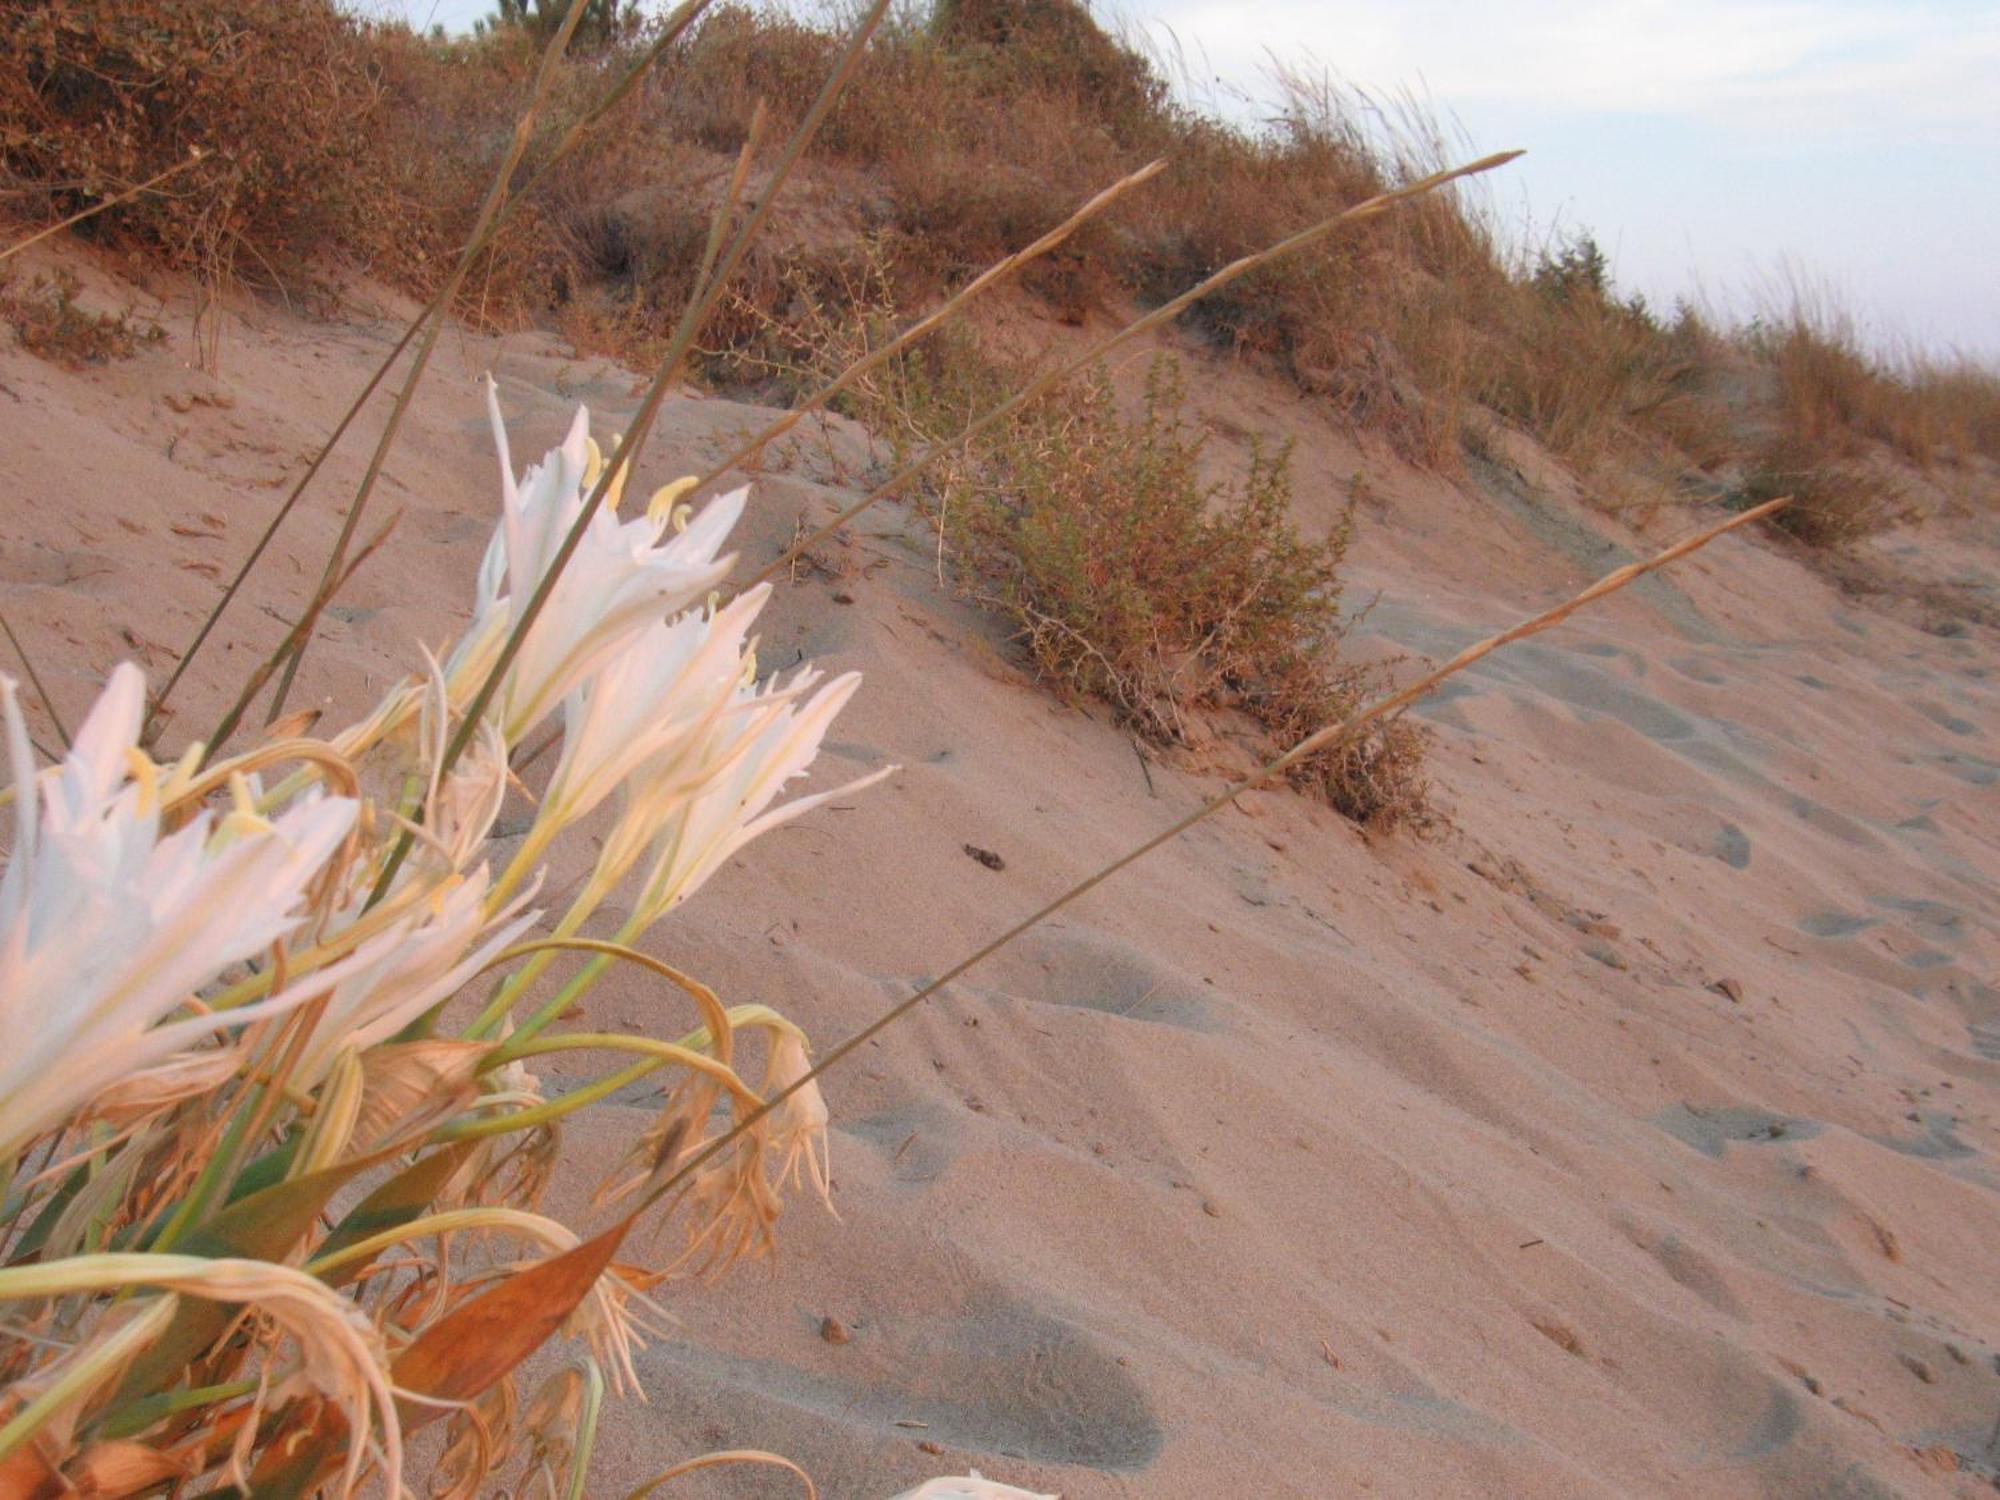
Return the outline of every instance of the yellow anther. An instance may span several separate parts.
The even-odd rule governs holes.
[[[629,468],[625,463],[620,462],[611,479],[606,491],[605,504],[615,514],[622,500]]]
[[[200,771],[206,748],[204,742],[196,741],[191,744],[173,766],[160,790],[162,805],[170,805],[181,798]]]
[[[677,532],[685,529],[692,507],[675,505],[679,500],[696,486],[699,476],[684,476],[657,489],[647,506],[647,518],[657,528],[665,528],[670,523]]]
[[[142,813],[149,814],[157,811],[161,805],[159,767],[141,750],[134,746],[127,748],[125,754],[128,774],[139,789],[139,806]]]
[[[217,832],[217,843],[226,843],[241,838],[272,832],[272,824],[259,813],[255,796],[247,779],[239,772],[230,775],[228,784],[233,808],[221,819]]]

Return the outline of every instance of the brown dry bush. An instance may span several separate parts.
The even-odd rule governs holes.
[[[1363,701],[1380,676],[1339,664],[1341,565],[1350,536],[1346,522],[1322,542],[1307,542],[1291,526],[1288,450],[1253,448],[1247,470],[1235,486],[1210,485],[1199,477],[1204,438],[1184,417],[1181,367],[1163,355],[1149,369],[1139,413],[1125,417],[1102,373],[1058,402],[1044,402],[978,448],[936,498],[957,565],[972,591],[1011,621],[1038,674],[1064,695],[1103,699],[1126,722],[1157,743],[1200,745],[1237,714],[1282,744],[1344,716]],[[1354,820],[1384,826],[1424,821],[1423,737],[1399,718],[1299,764],[1290,777]],[[1017,383],[962,341],[910,362],[894,393],[906,410],[935,411],[947,425],[989,384]]]
[[[1793,501],[1768,522],[1816,548],[1844,549],[1909,517],[1906,504],[1881,474],[1855,458],[1829,454],[1822,445],[1783,434],[1758,454],[1740,489],[1745,506],[1788,495]]]
[[[11,7],[0,35],[0,165],[12,200],[53,219],[90,205],[203,151],[206,158],[157,191],[111,210],[79,231],[143,246],[181,268],[278,284],[302,276],[313,257],[329,245],[368,259],[399,254],[416,203],[384,189],[405,175],[397,169],[398,144],[383,128],[382,42],[327,0],[25,0]]]
[[[133,308],[116,311],[87,311],[78,301],[79,282],[73,273],[60,268],[51,276],[37,276],[25,286],[0,275],[0,317],[12,327],[23,348],[36,356],[73,369],[128,358],[165,338],[165,330],[155,321],[138,316]]]
[[[1910,375],[1914,406],[1934,421],[1941,436],[1939,440],[1961,455],[1976,453],[2000,461],[2000,374],[1961,355],[1948,360],[1920,363]]]
[[[1023,282],[1076,322],[1123,289],[1154,298],[1436,162],[1439,147],[1419,119],[1384,137],[1362,128],[1366,102],[1291,80],[1276,123],[1250,134],[1182,110],[1147,60],[1100,28],[1076,0],[951,0],[928,18],[885,26],[821,132],[801,192],[839,195],[858,222],[849,233],[756,256],[741,289],[761,315],[783,314],[782,282],[802,261],[826,290],[847,273],[860,235],[877,234],[899,308],[910,309],[1040,232],[1092,191],[1158,153],[1172,158],[1171,173],[1026,271]],[[231,144],[165,195],[106,215],[98,229],[216,274],[243,263],[254,280],[284,283],[331,257],[416,290],[435,284],[473,214],[535,60],[529,26],[448,43],[358,22],[325,0],[33,0],[30,23],[0,47],[22,63],[0,103],[7,141],[35,143],[5,157],[11,178],[42,195],[49,218],[177,159],[190,145]],[[797,18],[725,4],[703,16],[619,118],[522,208],[467,282],[458,311],[483,325],[551,318],[585,344],[642,356],[686,299],[719,183],[762,102],[779,132],[803,115],[839,44],[831,31]],[[1194,310],[1192,323],[1223,346],[1272,363],[1418,463],[1451,468],[1480,360],[1479,339],[1506,304],[1509,281],[1477,216],[1442,198],[1257,274]],[[572,55],[540,122],[533,161],[622,58],[615,38],[608,50]],[[759,335],[760,320],[744,317],[706,331],[717,348]],[[1532,426],[1547,403],[1515,403]]]
[[[1716,458],[1713,407],[1701,384],[1705,334],[1698,320],[1688,314],[1664,328],[1639,299],[1621,299],[1613,288],[1604,256],[1587,232],[1540,255],[1532,268],[1512,278],[1497,300],[1496,318],[1478,342],[1473,387],[1480,401],[1525,427],[1557,454],[1584,467],[1664,441],[1701,466]]]
[[[1190,311],[1188,323],[1219,346],[1267,359],[1307,391],[1322,396],[1356,426],[1382,432],[1403,457],[1445,468],[1456,462],[1455,421],[1437,419],[1457,406],[1461,323],[1450,306],[1448,278],[1462,256],[1478,259],[1477,233],[1441,198],[1259,270]],[[1339,100],[1299,95],[1266,136],[1250,137],[1213,122],[1189,121],[1173,148],[1174,165],[1155,193],[1136,209],[1131,277],[1144,296],[1164,297],[1230,262],[1422,170],[1420,163],[1385,161],[1371,148]]]
[[[1441,162],[1446,145],[1429,119],[1298,77],[1282,78],[1274,119],[1254,130],[1223,125],[1173,101],[1158,70],[1072,0],[949,0],[882,27],[779,209],[780,236],[756,250],[705,343],[764,357],[772,323],[798,313],[794,282],[832,299],[864,260],[880,260],[897,310],[910,312],[1061,218],[1087,194],[1158,154],[1171,169],[1024,273],[1022,282],[1073,322],[1125,296],[1156,300],[1243,254]],[[358,20],[329,0],[25,0],[0,44],[0,169],[20,218],[47,222],[207,147],[214,157],[86,229],[224,279],[294,287],[352,268],[420,292],[436,285],[473,217],[536,61],[532,26],[448,42]],[[1187,322],[1218,346],[1278,370],[1412,462],[1450,472],[1494,412],[1580,465],[1712,471],[1737,458],[1721,372],[1748,357],[1773,373],[1779,430],[1838,455],[1881,441],[1920,462],[2000,450],[2000,381],[1976,366],[1874,360],[1827,302],[1800,295],[1746,336],[1722,337],[1623,301],[1574,242],[1533,260],[1509,253],[1477,200],[1442,194],[1260,271],[1192,309]],[[705,13],[605,128],[527,201],[466,282],[457,311],[483,326],[551,322],[583,345],[633,359],[653,353],[691,287],[720,187],[761,103],[777,136],[804,114],[840,44],[823,23],[728,3]],[[527,158],[534,163],[647,36],[624,26],[566,58]]]
[[[1288,450],[1255,448],[1236,486],[1208,484],[1200,477],[1205,437],[1185,415],[1181,365],[1163,354],[1150,365],[1136,415],[1125,415],[1104,372],[1030,408],[929,470],[925,499],[939,527],[940,549],[969,593],[1010,622],[1037,675],[1065,698],[1106,701],[1122,721],[1156,743],[1197,746],[1230,727],[1284,746],[1348,715],[1382,685],[1383,671],[1342,663],[1341,566],[1350,537],[1348,517],[1323,542],[1305,542],[1292,527]],[[1032,377],[1031,369],[990,354],[962,327],[948,326],[904,354],[881,364],[834,403],[886,443],[894,467],[951,436]],[[744,362],[783,395],[812,388],[893,338],[897,326],[887,274],[880,260],[861,265],[833,298],[801,288],[795,316],[766,323],[759,359]],[[1383,828],[1428,823],[1423,732],[1399,716],[1297,764],[1287,779],[1355,821]]]
[[[1922,468],[1941,460],[1960,462],[1976,453],[2000,457],[2000,375],[1963,357],[1940,360],[1912,352],[1896,358],[1871,351],[1854,316],[1826,290],[1794,277],[1782,296],[1746,332],[1742,343],[1774,372],[1778,387],[1778,421],[1790,440],[1848,458],[1879,442]]]

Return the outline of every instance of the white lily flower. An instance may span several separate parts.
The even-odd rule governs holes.
[[[975,1468],[964,1478],[950,1477],[934,1479],[916,1488],[900,1493],[892,1500],[1060,1500],[1060,1496],[1028,1491],[983,1478]]]
[[[609,505],[599,508],[525,640],[497,700],[497,715],[506,741],[516,743],[569,693],[620,651],[651,622],[690,606],[725,578],[734,559],[717,553],[743,510],[747,489],[712,500],[692,523],[662,542],[663,525],[648,516],[623,522]],[[583,508],[593,468],[587,410],[580,407],[563,444],[515,480],[494,384],[488,379],[488,402],[502,467],[503,517],[481,566],[474,622],[448,666],[455,701],[470,693],[513,618],[542,581]]]
[[[632,927],[648,926],[695,892],[735,852],[760,835],[829,800],[872,784],[897,769],[891,766],[828,791],[801,798],[766,811],[785,783],[807,772],[832,721],[860,685],[860,674],[850,672],[832,680],[801,704],[796,698],[801,685],[814,680],[808,672],[786,689],[741,690],[746,705],[765,708],[751,733],[721,743],[718,768],[700,778],[692,791],[685,767],[643,768],[635,776],[626,815],[605,845],[607,860],[633,830],[658,830],[652,841],[653,860],[634,910]]]
[[[684,759],[692,741],[712,728],[734,701],[744,674],[748,630],[771,595],[769,584],[750,589],[711,617],[692,611],[669,623],[652,625],[566,702],[563,755],[543,798],[543,817],[567,823],[585,816],[646,762],[672,763]]]
[[[356,803],[311,792],[271,822],[239,807],[219,823],[206,811],[162,838],[156,767],[136,749],[146,692],[139,669],[125,663],[116,669],[61,766],[37,775],[12,681],[0,676],[0,700],[14,773],[16,835],[0,890],[0,1032],[9,1043],[0,1059],[0,1162],[118,1081],[191,1047],[202,1037],[304,1002],[315,992],[305,985],[222,1016],[171,1017],[224,972],[288,934],[302,918],[306,891],[355,824]]]

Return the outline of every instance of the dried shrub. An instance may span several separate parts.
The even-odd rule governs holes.
[[[1921,363],[1910,374],[1914,407],[1935,422],[1942,444],[1949,444],[1957,456],[1976,454],[2000,461],[2000,373],[1963,355],[1946,359]]]
[[[1158,70],[1074,0],[948,0],[884,23],[822,129],[778,216],[779,239],[743,268],[736,308],[704,332],[712,349],[755,345],[794,309],[786,284],[795,272],[830,297],[872,236],[900,310],[911,310],[1056,222],[1089,193],[1160,154],[1171,170],[1024,272],[1022,282],[1074,323],[1127,297],[1162,299],[1225,263],[1461,154],[1424,115],[1281,73],[1271,120],[1243,130],[1174,103]],[[210,275],[284,287],[348,266],[422,292],[449,266],[504,146],[554,5],[527,0],[478,38],[447,40],[363,21],[333,0],[23,0],[0,44],[0,174],[27,219],[56,219],[207,147],[213,158],[87,228]],[[1920,464],[2000,452],[2000,378],[1971,362],[1873,356],[1830,298],[1797,289],[1750,330],[1726,337],[1655,315],[1615,291],[1605,258],[1586,235],[1523,258],[1470,191],[1441,194],[1262,269],[1190,311],[1187,323],[1219,346],[1282,373],[1411,462],[1453,472],[1493,412],[1585,467],[1713,470],[1740,457],[1742,405],[1719,397],[1746,357],[1771,374],[1756,417],[1840,457],[1882,442]],[[457,311],[482,327],[552,322],[585,346],[646,359],[686,300],[721,181],[762,103],[775,139],[802,118],[843,42],[823,20],[727,3],[702,16],[605,128],[527,201],[467,281]],[[627,6],[606,2],[563,64],[528,156],[535,161],[650,36]]]
[[[1291,526],[1288,452],[1253,448],[1247,471],[1236,486],[1210,486],[1199,475],[1204,440],[1182,417],[1183,387],[1178,364],[1162,356],[1149,370],[1140,413],[1127,419],[1103,376],[1029,416],[980,449],[954,494],[943,494],[944,522],[972,588],[1013,622],[1038,674],[1064,694],[1102,698],[1127,722],[1155,741],[1191,745],[1210,736],[1204,720],[1240,712],[1280,740],[1293,740],[1357,707],[1372,675],[1338,667],[1340,565],[1350,536],[1345,523],[1323,542],[1305,542]],[[1422,740],[1414,727],[1398,721],[1298,766],[1293,778],[1354,819],[1388,825],[1423,815]],[[953,409],[956,394],[979,379],[933,363],[925,389],[900,392]]]
[[[1840,550],[1907,519],[1907,506],[1882,476],[1854,459],[1830,458],[1823,447],[1794,435],[1780,437],[1761,452],[1740,489],[1745,506],[1788,495],[1793,502],[1775,514],[1769,522],[1811,546]]]
[[[1940,460],[1960,461],[1974,454],[2000,455],[2000,375],[1963,357],[1939,359],[1915,352],[1885,355],[1870,348],[1857,319],[1826,289],[1796,276],[1745,333],[1743,345],[1775,374],[1779,424],[1792,440],[1840,457],[1858,456],[1871,443],[1881,443],[1921,468]]]
[[[79,285],[74,273],[60,268],[51,276],[38,276],[24,289],[0,280],[0,311],[28,353],[71,369],[104,364],[136,355],[141,348],[164,340],[165,332],[156,321],[139,317],[133,308],[116,311],[86,311],[77,300]]]
[[[319,246],[390,250],[397,242],[405,206],[382,192],[393,179],[399,144],[383,131],[381,73],[376,39],[327,0],[26,0],[12,8],[0,44],[0,166],[17,194],[40,197],[50,218],[73,212],[179,163],[199,148],[206,158],[157,192],[110,211],[85,231],[143,245],[177,265],[221,276],[242,265],[253,278],[279,282],[300,271]]]
[[[1080,113],[1094,116],[1122,140],[1148,139],[1167,109],[1167,88],[1145,56],[1103,30],[1081,0],[938,0],[930,20],[930,33],[948,51],[979,72],[987,91],[1012,95],[1061,96]]]
[[[1585,234],[1541,254],[1531,271],[1510,286],[1497,336],[1481,341],[1482,361],[1475,387],[1482,402],[1528,429],[1560,456],[1585,464],[1644,445],[1644,429],[1686,438],[1698,435],[1688,417],[1702,405],[1692,340],[1664,329],[1639,298],[1619,298],[1610,281],[1606,260],[1593,238]]]

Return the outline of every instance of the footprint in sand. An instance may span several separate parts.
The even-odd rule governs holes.
[[[1027,934],[1002,961],[991,966],[996,988],[1019,1001],[1101,1012],[1125,1019],[1215,1033],[1223,1028],[1211,1002],[1212,992],[1198,978],[1164,962],[1141,946],[1106,933],[1082,927],[1054,927]]]
[[[1825,1129],[1815,1120],[1786,1116],[1747,1106],[1702,1106],[1681,1102],[1649,1117],[1650,1123],[1706,1155],[1720,1160],[1731,1143],[1765,1144],[1812,1139]]]
[[[1834,939],[1848,937],[1877,925],[1880,920],[1834,910],[1826,910],[1809,914],[1799,919],[1795,925],[1801,932],[1814,937]]]
[[[1955,735],[1969,736],[1977,733],[1977,726],[1968,720],[1957,716],[1940,706],[1923,702],[1916,702],[1910,705],[1935,724]]]
[[[1126,1368],[1085,1329],[982,1283],[934,1288],[948,1306],[937,1312],[886,1312],[868,1320],[836,1348],[815,1338],[803,1363],[739,1355],[690,1343],[671,1343],[648,1352],[643,1363],[661,1368],[657,1388],[679,1390],[729,1415],[727,1430],[766,1431],[771,1419],[758,1408],[786,1407],[792,1424],[804,1413],[845,1437],[829,1435],[838,1447],[906,1429],[953,1451],[1107,1471],[1141,1470],[1160,1453],[1165,1438],[1144,1391]]]

